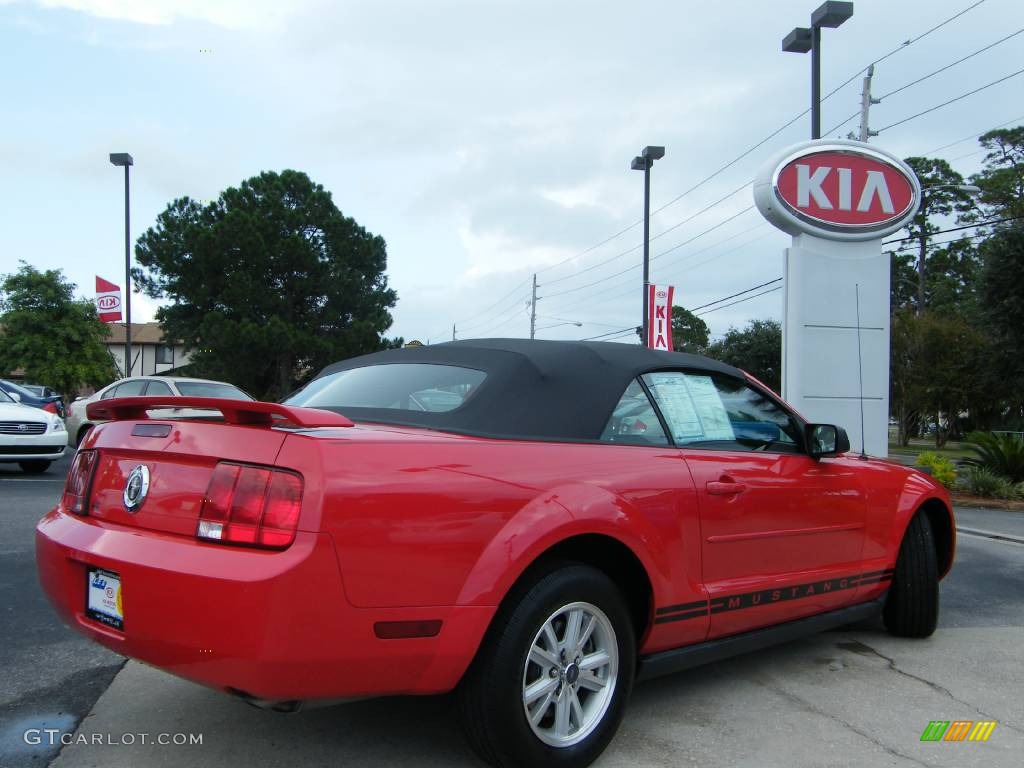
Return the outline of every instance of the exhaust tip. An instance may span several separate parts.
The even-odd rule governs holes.
[[[262,710],[288,714],[300,711],[303,705],[302,700],[285,700],[285,701],[261,699],[241,690],[233,688],[226,688],[227,692],[231,695],[242,700],[245,703]]]

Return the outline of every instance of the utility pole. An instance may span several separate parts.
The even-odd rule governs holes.
[[[871,97],[871,85],[873,74],[874,66],[873,64],[868,67],[866,76],[863,80],[861,104],[861,110],[859,140],[866,143],[870,137],[879,135],[877,131],[874,131],[869,128],[869,111],[871,105],[880,103],[881,100]]]
[[[535,339],[536,321],[537,284],[537,277],[535,272],[533,276],[532,287],[531,309],[530,330],[530,339]]]
[[[453,322],[452,337],[452,342],[456,341],[456,326]]]

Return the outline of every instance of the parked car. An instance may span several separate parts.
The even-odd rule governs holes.
[[[18,463],[22,471],[31,474],[45,472],[53,461],[61,457],[66,447],[66,435],[64,421],[55,414],[18,402],[0,388],[0,463]]]
[[[249,400],[254,399],[239,388],[227,383],[194,378],[151,376],[138,376],[119,380],[107,386],[88,397],[76,399],[68,409],[67,426],[67,438],[69,445],[77,447],[97,422],[87,416],[87,408],[90,403],[103,399],[134,396],[204,397]],[[192,412],[179,410],[177,415],[182,416],[196,415]],[[167,410],[166,415],[172,414]]]
[[[53,389],[47,386],[35,384],[22,383],[19,385],[37,397],[54,397],[61,398],[61,395]]]
[[[0,379],[0,389],[13,399],[26,405],[39,408],[64,418],[65,414],[65,408],[60,395],[56,394],[48,396],[38,396],[31,391],[20,385],[5,379]]]
[[[954,562],[955,530],[949,496],[938,483],[909,467],[851,455],[843,428],[808,422],[744,371],[704,358],[613,343],[509,340],[476,340],[379,352],[331,365],[283,404],[186,398],[187,407],[220,409],[218,421],[153,419],[169,398],[116,398],[90,403],[87,414],[100,424],[81,443],[59,504],[37,526],[39,580],[56,610],[77,631],[118,652],[264,707],[292,711],[306,701],[454,691],[470,743],[484,759],[501,766],[586,766],[606,748],[622,718],[634,682],[880,614],[890,633],[926,638],[937,626],[939,582]]]

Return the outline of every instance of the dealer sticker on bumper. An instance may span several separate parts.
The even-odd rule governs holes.
[[[118,629],[123,629],[124,616],[123,611],[121,587],[121,580],[118,574],[109,571],[98,569],[87,569],[87,596],[86,615],[90,618]]]

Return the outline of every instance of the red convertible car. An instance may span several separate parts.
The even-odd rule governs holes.
[[[930,636],[938,621],[938,582],[953,564],[955,528],[948,496],[930,477],[899,465],[851,454],[844,430],[806,422],[773,393],[740,370],[700,357],[611,343],[479,340],[375,353],[330,366],[284,404],[179,398],[172,405],[221,411],[221,419],[149,419],[146,411],[170,404],[161,398],[121,398],[90,403],[89,416],[99,422],[76,454],[60,504],[37,525],[37,559],[41,582],[60,616],[81,632],[113,650],[260,705],[288,711],[303,703],[395,694],[433,694],[456,690],[468,739],[483,758],[500,766],[584,766],[597,757],[614,736],[634,682],[880,614],[891,633],[914,637]]]

